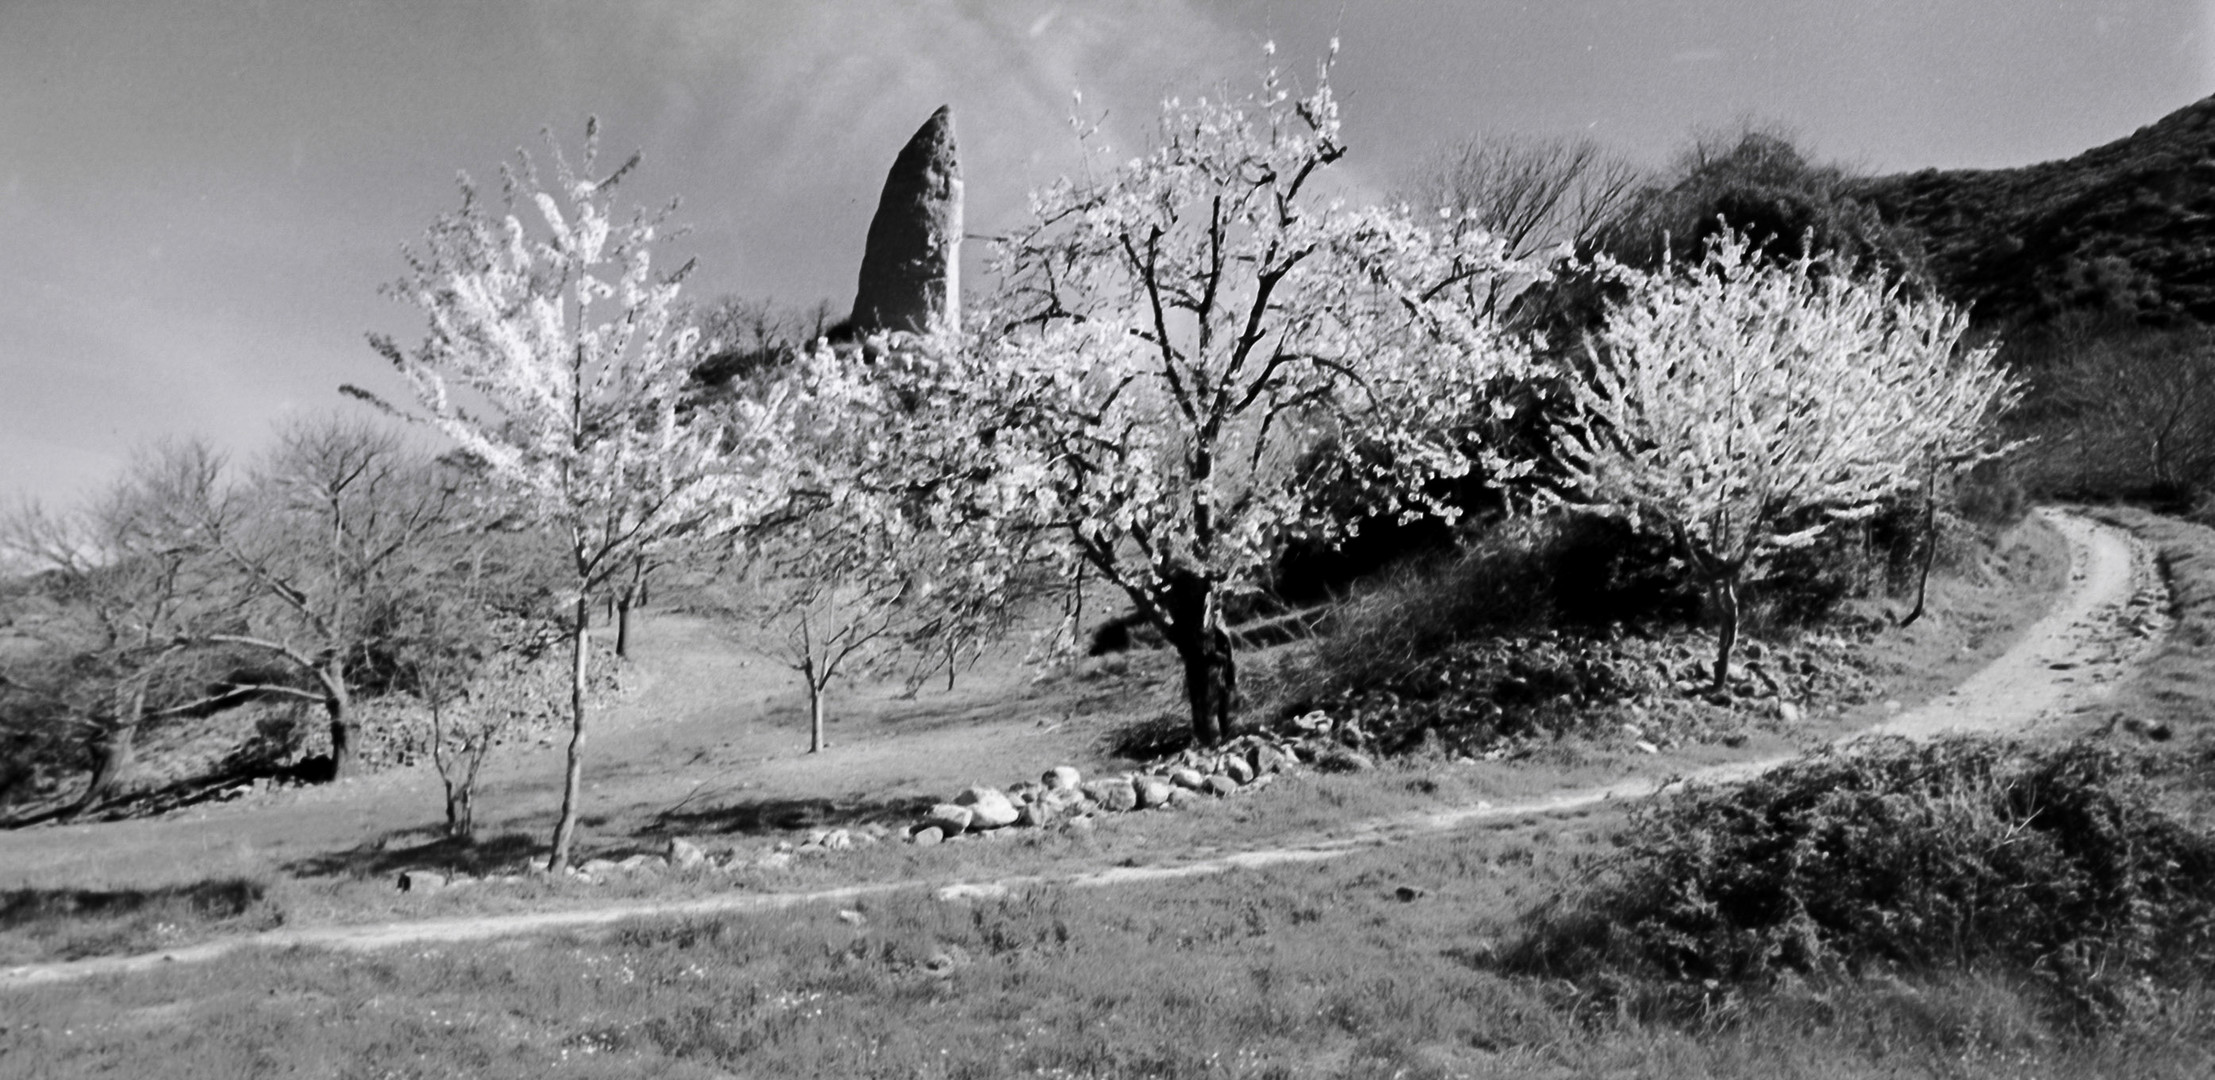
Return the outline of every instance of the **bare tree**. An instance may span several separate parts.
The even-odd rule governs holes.
[[[290,424],[246,488],[198,523],[197,534],[208,549],[234,567],[249,586],[231,629],[207,634],[207,640],[252,649],[278,660],[298,674],[302,681],[258,684],[249,689],[312,701],[324,710],[329,726],[334,779],[353,774],[358,758],[361,725],[354,711],[354,682],[367,673],[390,677],[389,641],[399,605],[423,600],[409,587],[427,550],[458,527],[458,478],[444,472],[426,455],[409,449],[394,431],[367,420],[332,416]]]
[[[82,509],[58,512],[27,501],[0,518],[0,547],[34,572],[29,586],[50,603],[14,620],[14,630],[40,643],[29,662],[40,669],[35,675],[9,680],[19,694],[33,694],[51,705],[45,712],[82,724],[91,749],[91,776],[71,812],[82,813],[121,790],[135,768],[137,740],[148,721],[212,705],[190,651],[230,605],[229,583],[208,554],[201,527],[222,500],[222,458],[203,442],[164,442],[137,451],[122,477]]]
[[[2046,445],[2036,448],[2039,458],[2062,464],[2055,470],[2064,475],[2102,480],[2109,486],[2179,493],[2201,491],[2215,481],[2215,335],[2204,329],[2178,332],[2109,334],[2068,343],[2060,360],[2041,373],[2042,404],[2055,418]]]
[[[1418,171],[1407,198],[1418,208],[1458,229],[1475,229],[1503,241],[1510,258],[1529,259],[1566,248],[1587,252],[1600,233],[1635,203],[1647,176],[1633,164],[1587,137],[1493,134],[1475,136],[1439,151]]]

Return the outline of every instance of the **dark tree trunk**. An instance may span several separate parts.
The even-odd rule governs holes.
[[[572,734],[568,749],[563,799],[548,866],[550,873],[559,873],[568,867],[578,817],[581,788],[581,760],[586,738],[586,718],[585,695],[588,674],[590,617],[589,599],[580,592],[575,603],[573,615],[573,661],[571,690]]]
[[[446,781],[446,832],[449,837],[470,841],[474,839],[473,800],[473,782],[465,779],[460,781],[450,780]]]
[[[615,655],[620,658],[628,658],[634,597],[627,591],[616,600],[616,626]]]
[[[826,688],[820,684],[812,669],[803,672],[808,684],[808,698],[810,721],[810,740],[808,753],[821,753],[828,745],[825,739],[825,726],[827,715]]]
[[[1713,689],[1721,691],[1727,688],[1730,657],[1738,636],[1740,609],[1735,574],[1718,579],[1711,586],[1717,614],[1719,646],[1713,672]]]
[[[1232,642],[1221,622],[1220,603],[1212,582],[1196,574],[1186,573],[1170,581],[1168,613],[1171,625],[1163,630],[1182,659],[1186,694],[1195,742],[1211,747],[1236,734],[1234,716],[1238,706],[1235,659]]]

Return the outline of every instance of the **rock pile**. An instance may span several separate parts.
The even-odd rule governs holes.
[[[964,837],[999,835],[1004,830],[1056,826],[1083,831],[1100,815],[1172,808],[1198,800],[1247,793],[1267,787],[1282,773],[1304,761],[1326,768],[1350,755],[1363,768],[1375,767],[1367,758],[1340,745],[1317,739],[1285,739],[1258,734],[1239,737],[1216,748],[1188,750],[1147,770],[1086,781],[1075,768],[1064,765],[1047,770],[1038,781],[1024,781],[1005,788],[969,787],[948,802],[937,804],[907,829],[908,842],[929,845]]]
[[[1141,771],[1085,781],[1076,768],[1064,765],[1049,769],[1036,781],[1024,781],[1001,789],[975,785],[932,807],[902,833],[876,823],[849,828],[815,830],[805,842],[780,841],[749,852],[735,849],[712,851],[697,839],[671,838],[663,854],[636,853],[621,859],[593,858],[569,869],[570,876],[585,883],[666,872],[725,873],[780,870],[802,859],[875,845],[898,838],[923,846],[961,839],[1010,835],[1021,830],[1055,827],[1078,832],[1090,830],[1099,816],[1162,809],[1262,790],[1288,771],[1307,765],[1325,771],[1366,771],[1377,767],[1372,759],[1338,741],[1334,723],[1322,713],[1291,720],[1286,734],[1249,734],[1208,749],[1190,749]],[[400,873],[397,885],[403,891],[424,893],[480,881],[518,882],[544,868],[531,865],[481,879],[443,870],[417,868]]]

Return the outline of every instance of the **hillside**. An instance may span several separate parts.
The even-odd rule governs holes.
[[[1932,272],[1950,298],[1972,303],[1983,321],[2021,324],[2073,312],[2134,318],[2145,322],[2215,321],[2215,98],[2210,96],[2116,141],[2065,160],[1998,170],[1927,170],[1863,180],[1858,195],[1874,205],[1886,221],[1923,233]]]

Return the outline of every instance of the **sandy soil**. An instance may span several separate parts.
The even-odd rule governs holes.
[[[2072,556],[2067,586],[2047,613],[2002,654],[1942,696],[1844,737],[1840,742],[1886,734],[1925,739],[1949,731],[2030,732],[2096,711],[2118,681],[2141,661],[2166,630],[2166,592],[2148,553],[2126,533],[2064,510],[2038,511],[2066,539]],[[374,949],[405,943],[486,938],[595,927],[644,916],[681,916],[773,910],[805,903],[839,902],[913,886],[894,882],[801,893],[728,895],[678,901],[642,901],[585,910],[277,930],[143,955],[24,966],[0,971],[0,988],[151,969],[165,964],[209,959],[243,947]],[[1432,832],[1592,812],[1684,783],[1729,783],[1775,768],[1792,754],[1700,767],[1670,778],[1642,777],[1525,800],[1456,806],[1356,823],[1337,835],[1309,844],[1252,850],[1166,865],[1119,867],[1077,874],[1027,876],[945,886],[938,894],[948,900],[999,895],[1024,886],[1099,887],[1225,872],[1235,869],[1328,859]],[[716,722],[722,711],[706,709],[664,728],[625,723],[612,741],[651,739],[666,752],[700,741],[684,725]],[[916,761],[930,731],[945,731],[945,724],[925,723],[913,742],[903,739],[875,750]],[[721,744],[732,759],[751,758],[758,747]],[[1056,740],[1040,739],[1038,744],[1002,748],[1036,753]],[[703,666],[679,665],[699,678],[710,674]],[[635,761],[663,756],[617,754]]]

